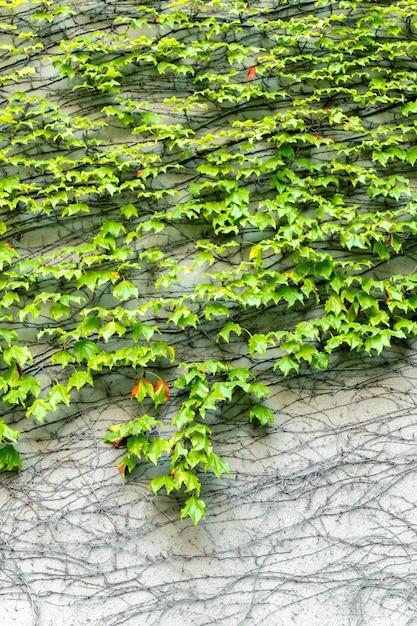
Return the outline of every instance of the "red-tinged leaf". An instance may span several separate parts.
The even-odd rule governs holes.
[[[123,438],[119,439],[118,439],[113,442],[112,445],[113,448],[118,448],[121,444],[125,442],[125,439]]]
[[[169,401],[170,399],[170,392],[168,384],[162,379],[159,379],[155,385],[154,390],[155,390],[155,394],[162,388],[164,392],[165,401]]]
[[[144,377],[140,377],[136,382],[132,390],[131,397],[133,400],[134,396],[140,402],[147,396],[154,398],[154,388],[152,384],[149,380]]]
[[[131,395],[131,399],[133,399],[136,395],[139,389],[139,384],[141,380],[141,378],[139,378],[135,383],[134,387],[132,389]]]
[[[170,395],[168,386],[166,382],[159,378],[154,387],[154,399],[155,407],[157,407],[170,399]]]
[[[140,378],[138,378],[133,387],[132,392],[130,395],[130,399],[133,400],[133,399],[136,395],[139,390],[139,384]]]
[[[136,461],[134,456],[130,455],[126,455],[121,461],[118,466],[118,470],[120,474],[124,477],[129,473],[133,471],[137,464],[137,461]]]
[[[256,72],[257,70],[256,66],[253,66],[249,68],[245,77],[247,79],[251,80],[255,80],[256,76]]]
[[[126,467],[125,463],[120,463],[118,466],[118,470],[121,475],[124,476],[125,467]]]
[[[140,178],[144,172],[144,169],[140,169],[138,170],[137,170],[136,174],[136,178]]]
[[[158,23],[160,20],[159,16],[155,16],[154,21],[154,23]]]

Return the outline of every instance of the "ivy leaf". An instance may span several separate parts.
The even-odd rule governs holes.
[[[294,369],[298,373],[300,365],[295,361],[289,355],[285,355],[275,363],[274,368],[275,371],[278,367],[284,375],[285,377]]]
[[[206,163],[197,167],[197,171],[212,177],[216,177],[219,173],[219,167],[216,166],[212,164]]]
[[[2,448],[0,450],[0,470],[12,471],[13,469],[17,469],[17,471],[21,471],[22,465],[21,458],[19,453],[12,444],[7,444]]]
[[[150,442],[149,446],[146,452],[147,459],[151,461],[156,466],[159,460],[159,459],[164,452],[169,455],[171,451],[171,447],[168,441],[161,438],[157,438]]]
[[[205,305],[204,312],[206,319],[210,320],[214,317],[219,316],[229,316],[229,311],[228,307],[222,304],[218,303],[210,304]]]
[[[88,384],[92,386],[94,385],[90,372],[86,371],[75,371],[70,377],[67,386],[69,390],[74,387],[79,391],[84,385]]]
[[[18,335],[15,331],[4,328],[0,328],[0,337],[9,345],[14,341],[18,339]]]
[[[181,510],[180,514],[180,518],[183,519],[188,516],[190,517],[194,524],[194,526],[198,524],[200,520],[205,518],[206,505],[203,500],[195,497],[196,496],[192,496],[187,499],[184,506]]]
[[[52,410],[56,410],[58,404],[63,403],[69,406],[70,402],[70,394],[66,387],[62,384],[58,383],[50,390],[47,397],[47,401],[49,404]]]
[[[110,338],[116,333],[121,337],[126,331],[126,327],[116,321],[110,321],[101,328],[99,332],[99,336],[105,340],[106,344]]]
[[[150,483],[150,488],[154,494],[157,494],[159,490],[164,486],[168,495],[174,488],[174,484],[171,477],[167,475],[158,476],[153,478]]]
[[[20,437],[20,433],[4,423],[4,422],[1,418],[0,421],[0,443],[4,443],[4,439],[8,439],[10,441],[16,442],[19,437]]]
[[[138,215],[138,209],[132,204],[127,204],[120,207],[120,211],[124,217],[128,219],[132,217],[137,217]]]
[[[154,387],[154,399],[155,407],[157,407],[165,402],[170,400],[170,393],[168,385],[164,380],[160,378],[157,382]]]
[[[27,408],[26,415],[28,418],[32,416],[40,423],[44,423],[44,419],[47,414],[52,408],[50,404],[47,400],[41,398],[37,398],[31,406]]]
[[[79,364],[85,359],[87,363],[91,360],[98,354],[99,350],[98,346],[91,340],[84,339],[75,343],[73,347],[73,352],[76,359]]]
[[[183,428],[187,424],[191,423],[194,419],[196,415],[195,411],[188,406],[183,406],[176,416],[172,417],[171,423],[179,429]]]
[[[221,478],[222,474],[226,474],[230,477],[230,468],[227,462],[223,461],[221,457],[215,453],[211,453],[208,457],[207,461],[205,465],[205,470],[209,469],[213,471],[217,478]]]
[[[364,346],[366,352],[370,353],[372,349],[376,350],[377,354],[381,353],[384,347],[390,347],[390,339],[389,335],[386,331],[382,331],[380,334],[376,334],[371,336],[366,339]]]
[[[274,415],[271,409],[261,404],[258,404],[250,408],[249,414],[249,418],[250,422],[257,421],[262,427],[268,424],[272,424],[274,421]]]
[[[130,455],[129,454],[124,457],[118,465],[118,470],[120,474],[125,478],[127,473],[131,473],[133,471],[137,464],[137,460],[134,455]]]
[[[138,289],[131,281],[125,280],[118,284],[114,287],[113,292],[114,297],[123,302],[129,300],[138,298]]]
[[[245,78],[251,80],[255,80],[256,76],[257,68],[256,66],[251,66],[253,67],[248,68]]]
[[[143,434],[140,433],[135,435],[130,436],[127,441],[127,447],[130,454],[133,454],[140,458],[143,451],[146,455],[149,444],[149,438]]]
[[[137,380],[132,390],[131,395],[131,399],[136,398],[138,402],[142,402],[145,397],[148,396],[154,399],[155,396],[154,387],[148,379],[144,377],[137,378]]]
[[[29,349],[25,346],[11,346],[3,351],[3,358],[6,364],[10,365],[12,362],[16,362],[22,369],[27,362],[33,362],[33,358]]]
[[[74,356],[67,350],[60,350],[52,355],[51,360],[52,364],[57,365],[55,364],[60,364],[64,368],[70,363],[74,362]]]
[[[344,304],[339,295],[330,295],[327,299],[325,305],[325,311],[328,313],[333,313],[338,316],[342,311],[346,309]]]
[[[262,355],[266,353],[268,341],[266,336],[262,334],[256,334],[250,337],[248,345],[251,356],[254,356],[255,352],[256,352]]]
[[[186,326],[192,326],[195,328],[197,327],[198,319],[197,315],[191,311],[188,307],[184,306],[180,306],[171,314],[167,321],[173,323],[182,329]]]
[[[217,334],[217,338],[222,338],[226,343],[230,343],[229,342],[230,333],[233,332],[237,334],[239,336],[241,335],[242,329],[239,324],[232,322],[227,323],[220,332]]]
[[[255,378],[254,374],[252,374],[248,369],[241,367],[237,367],[239,368],[234,368],[229,371],[228,376],[230,380],[238,380],[241,382],[246,382],[248,378]]]
[[[318,352],[317,348],[313,344],[309,343],[305,343],[301,345],[296,353],[296,357],[299,362],[302,359],[308,362],[308,363],[312,363],[313,358]]]
[[[158,114],[150,112],[148,112],[142,115],[142,123],[146,125],[158,125],[162,122],[161,118]]]
[[[417,160],[417,146],[415,146],[408,151],[406,156],[406,160],[413,166]]]

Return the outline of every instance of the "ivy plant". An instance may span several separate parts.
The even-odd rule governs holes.
[[[234,0],[178,0],[97,6],[96,13],[73,2],[6,0],[0,3],[0,98],[0,392],[4,419],[0,423],[0,469],[20,470],[23,463],[15,446],[19,433],[6,424],[6,415],[22,413],[40,422],[63,405],[70,406],[84,386],[94,386],[97,372],[136,371],[131,403],[139,403],[139,418],[109,428],[103,441],[126,450],[118,469],[126,477],[140,463],[151,462],[162,469],[149,485],[154,493],[178,491],[186,494],[181,514],[196,523],[206,515],[200,473],[229,474],[229,466],[215,451],[207,414],[219,414],[236,393],[247,399],[249,421],[262,427],[275,419],[265,384],[254,368],[241,367],[237,354],[254,363],[261,361],[282,376],[300,374],[304,365],[325,370],[332,354],[339,349],[379,354],[393,342],[417,335],[417,268],[406,262],[416,243],[417,79],[417,3],[410,0],[376,4],[365,0],[318,0],[314,3]],[[187,350],[191,336],[206,336],[225,358],[199,360]],[[52,372],[50,386],[41,385],[40,371]],[[34,232],[38,242],[26,247]],[[88,19],[77,21],[80,10]]]

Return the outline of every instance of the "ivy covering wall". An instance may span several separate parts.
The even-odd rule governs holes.
[[[124,449],[118,470],[125,476],[144,460],[162,466],[150,489],[185,492],[182,514],[197,523],[206,512],[199,475],[209,470],[219,477],[230,469],[214,449],[206,417],[218,413],[237,398],[246,397],[248,419],[258,427],[271,423],[278,408],[268,401],[268,387],[256,369],[260,361],[278,377],[302,373],[304,367],[325,369],[334,350],[363,350],[370,356],[417,333],[417,268],[409,264],[416,245],[417,2],[347,1],[287,2],[231,0],[152,2],[139,6],[126,2],[61,3],[0,1],[0,233],[1,469],[22,469],[14,423],[22,415],[43,422],[112,369],[132,377],[132,420],[109,429],[103,441]]]

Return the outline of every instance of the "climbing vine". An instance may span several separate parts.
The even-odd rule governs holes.
[[[187,494],[180,514],[196,523],[205,515],[200,472],[229,473],[228,464],[215,452],[206,413],[219,411],[238,394],[248,399],[248,420],[261,427],[273,422],[275,407],[268,402],[268,387],[256,373],[256,362],[268,362],[278,377],[297,374],[304,365],[325,369],[333,352],[341,348],[379,354],[394,341],[417,335],[417,267],[409,265],[417,235],[415,182],[417,103],[417,3],[410,0],[378,3],[352,0],[305,2],[186,0],[151,2],[138,6],[122,0],[82,6],[77,2],[2,0],[0,4],[0,303],[1,400],[2,404],[0,469],[21,469],[17,431],[7,424],[7,416],[21,413],[40,422],[72,400],[103,371],[136,370],[132,401],[140,404],[137,418],[109,428],[103,441],[127,449],[118,467],[123,477],[145,460],[162,467],[149,484],[154,493],[177,491]],[[190,337],[194,332],[217,344],[219,359],[190,353]],[[165,407],[176,406],[167,423]],[[51,373],[48,385],[41,381],[45,370]]]

